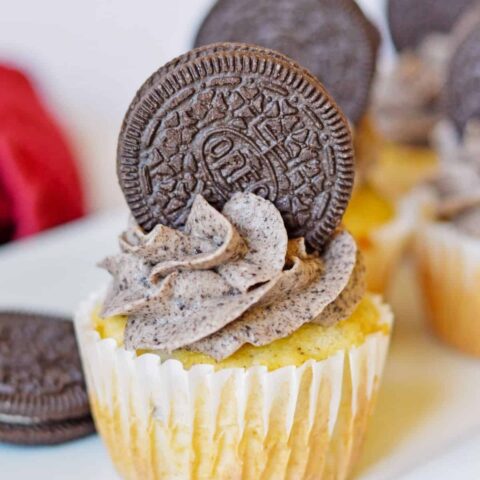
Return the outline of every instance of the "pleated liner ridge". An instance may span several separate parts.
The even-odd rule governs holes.
[[[369,335],[362,345],[338,353],[323,361],[309,361],[299,367],[287,367],[272,371],[259,367],[216,370],[210,365],[199,365],[187,370],[176,360],[161,361],[156,354],[137,355],[118,346],[113,339],[102,339],[92,326],[92,311],[99,301],[98,295],[89,299],[80,309],[76,318],[76,326],[96,425],[122,478],[143,480],[156,479],[226,479],[251,480],[270,479],[346,479],[359,453],[368,419],[372,411],[389,343],[388,335],[377,333]],[[391,325],[393,320],[391,310],[375,297],[382,321]]]

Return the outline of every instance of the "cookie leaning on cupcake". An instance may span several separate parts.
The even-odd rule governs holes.
[[[458,47],[453,56],[449,69],[445,92],[447,108],[447,116],[436,128],[434,133],[435,145],[441,159],[440,174],[429,184],[434,196],[437,214],[435,221],[422,228],[418,234],[416,253],[418,271],[430,325],[435,333],[446,342],[470,354],[480,355],[480,344],[478,340],[480,329],[480,302],[478,293],[480,286],[480,103],[479,99],[480,83],[479,69],[480,65],[480,23],[478,23]]]
[[[363,269],[357,247],[349,233],[339,227],[353,184],[353,153],[348,124],[337,106],[314,76],[285,56],[264,48],[235,44],[206,46],[180,57],[155,73],[139,90],[127,114],[119,140],[118,170],[121,185],[136,220],[120,238],[121,252],[102,263],[115,277],[106,295],[96,294],[79,310],[76,323],[95,419],[115,464],[124,478],[278,478],[288,475],[293,478],[347,477],[358,454],[379,383],[392,323],[392,314],[379,298],[364,293]]]

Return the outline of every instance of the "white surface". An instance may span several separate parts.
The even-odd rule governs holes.
[[[457,480],[478,480],[480,476],[480,413],[480,362],[460,355],[439,344],[424,331],[416,310],[411,280],[406,269],[400,277],[393,298],[398,314],[395,334],[376,413],[373,419],[358,478],[362,480],[450,480],[453,476]],[[0,249],[0,307],[37,308],[70,313],[87,294],[105,281],[106,275],[94,267],[96,261],[116,249],[116,235],[126,223],[126,211],[98,216],[57,230],[31,240]],[[5,480],[112,480],[116,478],[100,441],[94,437],[61,447],[31,448],[0,446],[0,479]]]
[[[49,104],[64,124],[71,137],[74,148],[80,161],[89,203],[96,209],[115,206],[121,203],[121,196],[115,180],[115,157],[117,137],[123,116],[136,91],[148,76],[167,61],[190,48],[198,25],[214,0],[89,0],[75,1],[53,0],[3,0],[0,4],[0,62],[8,61],[20,66],[32,75]],[[376,19],[381,17],[379,6],[384,0],[359,0]]]

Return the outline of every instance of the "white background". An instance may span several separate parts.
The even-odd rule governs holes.
[[[167,61],[190,48],[199,23],[212,4],[211,0],[0,0],[0,63],[5,61],[19,66],[30,74],[51,108],[65,125],[80,163],[90,208],[95,210],[117,205],[122,202],[115,175],[115,157],[117,136],[123,116],[135,92],[149,75]],[[384,0],[359,0],[368,12],[378,19],[382,17],[380,6]]]

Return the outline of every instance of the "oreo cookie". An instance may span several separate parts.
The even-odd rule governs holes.
[[[447,114],[457,127],[462,133],[469,120],[476,118],[480,121],[480,24],[477,24],[460,44],[453,55],[452,59],[449,66],[445,90],[445,99]]]
[[[457,21],[468,9],[471,6],[475,4],[476,0],[389,0],[387,10],[388,22],[393,42],[398,51],[402,51],[408,49],[415,49],[427,35],[435,33],[446,33],[450,32]]]
[[[14,423],[8,423],[0,422],[0,442],[21,445],[55,445],[78,439],[89,435],[95,432],[93,421],[90,417],[80,418],[81,419],[68,420],[57,422],[51,422],[40,424],[23,425]]]
[[[126,115],[119,138],[117,168],[120,184],[135,220],[146,231],[151,231],[159,223],[176,228],[184,225],[196,193],[201,195],[218,210],[238,191],[255,193],[273,202],[282,214],[291,237],[305,236],[311,247],[321,250],[340,222],[350,197],[354,174],[352,141],[347,121],[334,101],[315,77],[292,60],[277,52],[241,44],[220,44],[197,49],[171,62],[152,75],[139,90]]]
[[[351,121],[357,123],[366,110],[375,68],[380,38],[378,30],[365,16],[354,0],[218,0],[202,24],[195,40],[196,46],[220,42],[242,42],[254,44],[282,52],[310,70],[326,87]]]
[[[72,323],[64,319],[36,314],[13,312],[0,312],[0,441],[23,444],[54,444],[78,438],[94,432],[79,354]]]

